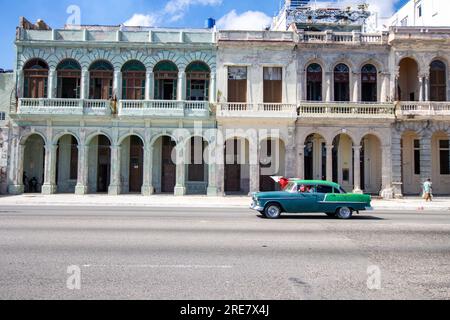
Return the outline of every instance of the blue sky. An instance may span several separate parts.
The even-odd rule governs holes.
[[[2,11],[0,22],[0,37],[1,41],[0,60],[0,68],[9,69],[13,67],[15,51],[14,46],[15,30],[20,16],[24,16],[33,23],[38,19],[42,19],[54,28],[62,28],[70,16],[67,12],[68,6],[77,5],[81,11],[81,24],[103,24],[116,25],[124,23],[156,26],[161,27],[204,27],[205,21],[208,17],[216,18],[219,22],[219,26],[225,29],[238,26],[244,28],[267,23],[279,8],[280,0],[107,0],[22,0],[18,1],[0,0]],[[392,8],[400,6],[408,0],[368,0],[376,5],[380,2],[385,6],[387,2]],[[345,0],[355,2],[358,0]]]

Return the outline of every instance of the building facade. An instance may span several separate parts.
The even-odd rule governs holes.
[[[448,26],[448,19],[445,14],[450,8],[450,4],[448,1],[436,0],[410,0],[391,17],[389,24],[391,26],[400,26],[417,27],[421,26],[428,27],[439,27]]]
[[[17,31],[17,62],[15,73],[15,98],[10,105],[8,163],[7,182],[10,195],[26,192],[59,193],[138,193],[149,195],[156,193],[226,195],[273,190],[278,188],[269,176],[283,176],[336,181],[349,191],[379,194],[386,198],[420,194],[422,180],[433,178],[435,194],[450,194],[450,104],[448,100],[450,93],[450,29],[392,28],[389,32],[369,33],[330,30],[308,31],[293,25],[289,31],[254,31],[174,30],[112,27],[68,27],[58,30],[31,24],[24,20]]]

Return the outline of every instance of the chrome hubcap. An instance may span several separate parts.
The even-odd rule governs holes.
[[[271,217],[275,217],[278,216],[279,212],[279,209],[277,207],[273,206],[271,206],[270,208],[269,206],[268,212]]]
[[[350,209],[348,208],[341,208],[340,211],[340,215],[342,218],[346,218],[350,217],[351,213]]]

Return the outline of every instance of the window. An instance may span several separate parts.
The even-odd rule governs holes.
[[[377,102],[377,71],[376,67],[370,64],[364,65],[361,71],[362,93],[362,102]]]
[[[103,60],[99,60],[91,65],[89,70],[90,74],[90,93],[89,95],[90,99],[99,99],[108,100],[113,97],[113,77],[114,69],[112,65],[108,62]]]
[[[27,63],[24,67],[24,98],[47,98],[48,74],[48,65],[43,60],[37,59],[33,59]]]
[[[317,193],[330,194],[334,193],[334,188],[330,186],[318,185],[317,188]]]
[[[349,80],[350,82],[349,67],[344,64],[338,64],[334,70],[334,95],[335,101],[350,101],[350,85]]]
[[[416,175],[420,175],[421,172],[420,167],[421,167],[420,163],[421,159],[420,154],[420,140],[416,140],[418,139],[414,140],[414,174]]]
[[[440,174],[443,175],[450,175],[450,141],[448,140],[440,140],[439,142],[439,146],[440,166]]]
[[[59,64],[57,68],[57,74],[58,78],[57,83],[57,97],[59,98],[80,99],[81,72],[81,67],[77,61],[70,59],[66,59]]]
[[[322,101],[322,68],[319,64],[315,63],[310,65],[309,65],[307,69],[307,101]]]
[[[126,63],[122,68],[122,98],[125,100],[143,100],[145,97],[146,71],[145,67],[140,61],[133,60]]]
[[[263,76],[264,82],[264,103],[282,103],[282,68],[278,67],[265,67],[263,72],[264,72]]]
[[[157,64],[154,68],[154,75],[155,79],[154,83],[155,87],[154,89],[155,93],[155,100],[177,100],[177,89],[178,69],[174,62],[168,61],[162,61]]]
[[[228,102],[235,103],[243,103],[247,102],[247,67],[228,67]]]
[[[210,72],[210,68],[203,62],[198,61],[192,63],[186,68],[187,84],[187,91],[186,96],[188,101],[209,101]]]
[[[436,60],[430,64],[430,101],[447,101],[447,75],[446,77],[447,70],[446,65],[442,61]]]
[[[0,112],[0,121],[4,121],[6,118],[6,116],[5,112]]]
[[[421,17],[422,17],[422,5],[419,5],[418,8],[418,16]]]

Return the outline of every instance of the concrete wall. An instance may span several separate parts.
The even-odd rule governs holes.
[[[9,116],[11,94],[14,88],[14,80],[15,75],[12,73],[2,73],[0,76],[0,113],[2,113],[2,117],[0,117],[0,194],[5,194],[7,190],[7,175],[8,155],[10,135],[8,124],[9,122]],[[1,120],[4,114],[6,120]]]
[[[439,27],[444,26],[450,26],[450,21],[447,15],[450,9],[450,2],[446,0],[411,0],[406,4],[397,12],[393,16],[390,20],[390,26],[401,26],[401,21],[407,17],[407,26],[435,26]],[[422,6],[422,16],[419,16],[419,6]]]

